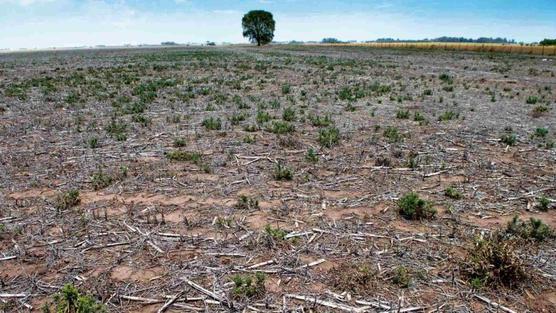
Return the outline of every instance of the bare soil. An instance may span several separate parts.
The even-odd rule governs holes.
[[[396,50],[350,47],[271,46],[263,48],[233,46],[227,47],[99,50],[0,54],[0,312],[36,311],[50,302],[64,284],[71,283],[104,304],[110,312],[156,312],[173,296],[183,291],[167,311],[326,312],[334,311],[375,312],[479,312],[509,310],[516,312],[556,312],[556,245],[553,237],[541,242],[525,241],[517,252],[531,277],[516,288],[486,286],[476,290],[461,271],[477,238],[504,228],[515,214],[526,220],[534,216],[555,229],[556,213],[556,59],[549,57],[463,52]],[[398,198],[414,191],[438,210],[434,220],[405,220],[398,212]],[[267,274],[263,296],[235,298],[232,277],[260,272]],[[341,290],[357,271],[340,270],[364,264],[374,274],[363,285],[374,289]],[[71,190],[80,191],[78,204],[60,208],[58,196]],[[339,139],[328,147],[318,134],[331,126],[339,130]],[[291,169],[292,180],[276,180],[277,163]],[[400,266],[408,270],[410,283],[403,287],[394,279]],[[198,155],[196,160],[177,160],[170,157],[175,150]],[[451,186],[461,194],[460,200],[447,197],[444,191]],[[329,115],[332,124],[326,127],[314,121]],[[220,127],[206,127],[210,117],[220,120]],[[539,209],[541,197],[549,202],[547,212]],[[284,230],[285,239],[272,235],[272,230]],[[288,133],[276,134],[283,125],[292,126]],[[255,202],[242,207],[240,195]],[[191,282],[202,286],[213,295],[192,286]],[[310,161],[309,150],[319,159]]]

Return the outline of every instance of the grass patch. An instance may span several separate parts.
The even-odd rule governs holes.
[[[384,137],[388,139],[388,142],[393,143],[400,142],[403,140],[403,136],[402,135],[399,131],[397,127],[388,126],[384,131],[383,134]]]
[[[370,264],[362,263],[344,263],[331,269],[328,273],[328,277],[331,284],[335,289],[348,292],[351,294],[360,295],[368,295],[372,293],[372,289],[376,288],[378,280],[378,273],[374,270]]]
[[[55,208],[59,211],[68,209],[77,205],[80,203],[80,194],[78,190],[71,190],[58,194],[55,201]]]
[[[270,225],[266,225],[264,231],[265,229],[265,233],[271,238],[275,240],[284,240],[287,233],[286,231],[278,227],[276,228],[274,228]]]
[[[277,134],[286,134],[291,133],[295,131],[295,127],[291,124],[287,122],[283,121],[272,121],[272,123],[267,127],[267,131]]]
[[[259,204],[258,200],[255,199],[244,195],[240,195],[237,203],[236,204],[235,208],[239,210],[252,210],[259,209]]]
[[[309,115],[308,118],[311,123],[312,126],[319,127],[327,127],[333,125],[334,122],[333,121],[330,116],[330,115],[321,116],[315,115]]]
[[[220,118],[209,117],[209,118],[204,119],[202,122],[202,126],[203,126],[208,130],[220,130],[222,126],[222,123]]]
[[[527,96],[526,103],[529,104],[534,104],[538,103],[539,99],[537,96],[529,96],[528,98]]]
[[[458,200],[462,198],[462,194],[458,190],[453,187],[449,187],[445,189],[444,194],[446,196],[452,199]]]
[[[517,142],[517,138],[515,134],[503,134],[500,139],[501,143],[502,143],[508,146],[514,146]]]
[[[200,153],[196,152],[191,152],[178,150],[174,150],[167,153],[166,156],[168,159],[175,161],[184,161],[195,162],[193,163],[199,162],[202,160],[202,156]]]
[[[399,208],[399,212],[404,218],[412,220],[431,219],[436,215],[436,210],[432,207],[431,203],[427,201],[420,198],[418,194],[412,192],[405,195],[399,199],[397,203]]]
[[[506,230],[506,234],[514,235],[520,237],[524,239],[531,239],[537,241],[543,241],[548,238],[553,238],[553,232],[551,228],[540,220],[541,219],[530,218],[529,221],[523,221],[516,215],[508,224]]]
[[[110,123],[106,128],[106,132],[110,135],[109,136],[118,141],[126,141],[127,139],[127,129],[128,125],[124,121],[116,119],[112,119]]]
[[[266,278],[265,274],[261,272],[258,272],[253,275],[236,275],[231,278],[234,284],[232,291],[232,296],[236,299],[253,298],[262,296],[265,292],[265,282]]]
[[[275,167],[274,169],[273,176],[274,179],[280,181],[291,181],[293,178],[293,170],[290,168],[286,166],[282,165],[282,163],[278,162]]]
[[[256,120],[258,124],[263,124],[272,120],[272,116],[267,112],[265,111],[258,111],[256,116]]]
[[[402,288],[409,288],[410,285],[412,281],[410,272],[408,268],[404,266],[398,266],[394,271],[393,277],[392,278],[392,282]]]
[[[543,196],[541,197],[540,197],[538,201],[537,208],[541,211],[545,212],[549,210],[549,207],[551,202],[547,197]]]
[[[457,119],[459,116],[459,114],[452,111],[445,111],[438,117],[438,121],[449,121],[455,119]]]
[[[544,138],[548,135],[548,131],[549,132],[547,128],[536,128],[534,133],[533,136],[536,137],[540,138]]]
[[[92,296],[81,294],[77,288],[72,284],[65,284],[58,293],[54,295],[54,312],[61,313],[101,313],[108,312],[106,308],[103,304],[96,301]],[[47,313],[53,312],[49,304],[44,304],[41,311]]]
[[[289,108],[284,109],[282,116],[283,120],[286,121],[291,122],[295,121],[296,117],[296,110],[291,107],[287,107]]]
[[[446,73],[441,73],[443,74],[439,75],[439,79],[444,83],[449,84],[453,84],[453,77]]]
[[[317,154],[313,148],[309,148],[305,156],[305,160],[308,162],[313,163],[317,163],[319,159]]]
[[[318,141],[323,147],[330,148],[334,146],[339,144],[340,140],[340,133],[338,128],[334,127],[330,127],[323,129],[319,130],[319,134]]]
[[[396,118],[399,119],[408,119],[410,118],[410,114],[409,110],[398,110],[396,114]]]
[[[187,142],[185,138],[181,138],[175,138],[173,142],[173,146],[177,148],[184,147],[187,145]]]
[[[109,175],[105,173],[101,170],[100,170],[92,175],[92,184],[93,188],[95,191],[106,188],[107,187],[111,185],[113,181],[113,178]]]
[[[515,287],[528,279],[528,275],[523,261],[519,256],[517,252],[518,243],[513,240],[508,240],[498,233],[494,233],[485,238],[476,240],[473,247],[470,251],[463,266],[463,273],[469,280],[473,287],[478,288],[485,286],[498,287],[496,286]]]

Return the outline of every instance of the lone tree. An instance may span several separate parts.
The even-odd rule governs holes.
[[[266,11],[260,10],[253,10],[244,15],[242,20],[243,34],[244,37],[248,37],[251,42],[255,43],[259,46],[270,43],[274,37],[275,26],[275,22],[271,13]]]

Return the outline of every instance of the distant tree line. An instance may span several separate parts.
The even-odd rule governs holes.
[[[375,41],[378,42],[435,42],[458,43],[489,43],[508,44],[512,44],[517,43],[512,39],[508,40],[507,38],[500,38],[482,37],[475,39],[471,38],[459,37],[452,37],[444,36],[440,37],[431,39],[411,40],[404,40],[389,38],[380,38]]]
[[[539,44],[543,46],[549,46],[556,45],[556,39],[545,39],[543,40],[542,40]]]
[[[322,39],[321,43],[325,43],[332,44],[341,43],[343,42],[336,38],[326,38]]]

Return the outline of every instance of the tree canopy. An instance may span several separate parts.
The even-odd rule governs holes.
[[[556,45],[556,39],[545,39],[540,42],[540,45],[547,46]]]
[[[260,10],[253,10],[244,15],[242,20],[243,34],[244,37],[249,38],[250,41],[257,44],[259,46],[272,42],[274,36],[275,26],[275,22],[271,13],[266,11]]]

